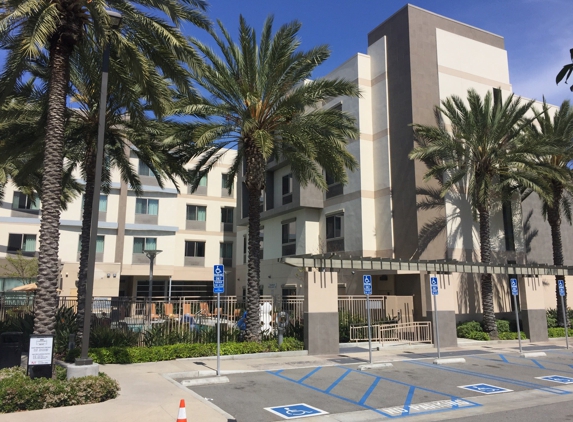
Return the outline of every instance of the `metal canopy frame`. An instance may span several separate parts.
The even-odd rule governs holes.
[[[573,267],[536,264],[523,265],[513,264],[488,264],[469,262],[461,262],[454,260],[433,260],[403,261],[399,259],[359,257],[344,257],[334,254],[323,254],[319,255],[304,255],[283,257],[278,259],[279,262],[295,267],[304,268],[331,269],[407,271],[456,273],[485,274],[520,275],[529,276],[558,275],[564,276],[573,275]]]

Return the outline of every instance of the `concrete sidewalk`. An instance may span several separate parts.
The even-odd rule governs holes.
[[[30,421],[53,422],[109,422],[130,420],[140,422],[174,422],[177,418],[178,408],[180,399],[185,399],[188,421],[222,422],[233,421],[233,417],[225,413],[203,398],[177,383],[170,378],[186,378],[215,376],[216,361],[214,357],[193,359],[184,359],[172,361],[124,365],[101,365],[100,370],[119,382],[121,390],[118,398],[103,403],[0,415],[0,422],[17,422]],[[340,354],[332,356],[309,356],[302,352],[283,353],[279,356],[270,354],[229,357],[222,357],[221,362],[222,374],[244,372],[346,364],[356,364],[365,363],[368,359],[367,344],[341,345]],[[379,351],[373,351],[373,362],[389,362],[408,359],[433,358],[437,350],[430,345],[398,345],[382,347]],[[502,352],[517,353],[518,341],[482,342],[461,339],[457,348],[443,348],[443,353]],[[545,346],[564,347],[564,339],[555,339],[544,343],[535,343],[535,346]],[[524,347],[534,346],[524,341]]]

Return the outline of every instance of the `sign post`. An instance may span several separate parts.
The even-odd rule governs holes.
[[[217,306],[216,308],[217,318],[217,376],[220,376],[220,294],[224,292],[224,265],[214,265],[213,274],[213,292],[217,294]]]
[[[510,281],[511,291],[513,298],[516,317],[517,330],[519,345],[519,350],[520,354],[522,353],[521,334],[520,329],[519,314],[518,310],[517,297],[519,293],[518,290],[518,282],[516,278],[511,278]]]
[[[568,337],[568,330],[567,311],[565,308],[564,300],[565,292],[565,285],[564,280],[558,280],[558,287],[562,308],[565,333],[566,342],[566,346],[567,350],[569,348]]]
[[[369,363],[372,364],[372,356],[371,335],[371,328],[370,305],[370,301],[369,297],[372,293],[372,275],[363,275],[363,289],[367,299],[367,316],[368,330],[369,352]]]
[[[442,358],[440,352],[439,333],[439,326],[437,314],[437,300],[436,296],[438,295],[439,288],[437,276],[431,276],[430,279],[431,294],[433,298],[433,302],[434,308],[433,317],[435,329],[435,335],[437,351],[438,359]]]

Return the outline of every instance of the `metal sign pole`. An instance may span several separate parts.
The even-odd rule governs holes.
[[[566,343],[566,347],[567,349],[569,348],[568,335],[568,325],[567,316],[565,308],[564,300],[564,296],[562,294],[561,298],[561,302],[563,313],[563,317],[565,332]]]
[[[368,331],[369,351],[369,363],[372,364],[372,358],[371,331],[371,327],[370,306],[370,298],[369,300],[370,295],[366,295],[367,297],[367,313]]]
[[[522,352],[522,348],[521,337],[520,326],[518,309],[517,302],[517,295],[513,295],[514,303],[516,318],[517,330],[519,345],[519,349],[520,355]]]
[[[437,315],[437,301],[436,296],[438,295],[433,295],[434,313],[433,311],[436,338],[436,342],[438,359],[442,358],[441,357],[440,349],[439,334],[439,325]]]
[[[217,311],[216,309],[217,315],[217,376],[220,376],[220,293],[217,293]]]

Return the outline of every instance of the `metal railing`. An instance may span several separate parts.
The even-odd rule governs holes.
[[[0,295],[0,321],[4,321],[11,316],[19,316],[30,313],[33,313],[34,309],[34,294],[29,292],[2,292]]]
[[[432,343],[432,333],[431,322],[407,322],[409,323],[387,324],[377,324],[371,325],[371,333],[372,341],[376,341],[382,344],[389,342],[424,343]],[[368,339],[368,325],[357,325],[350,327],[350,341],[364,341]]]

